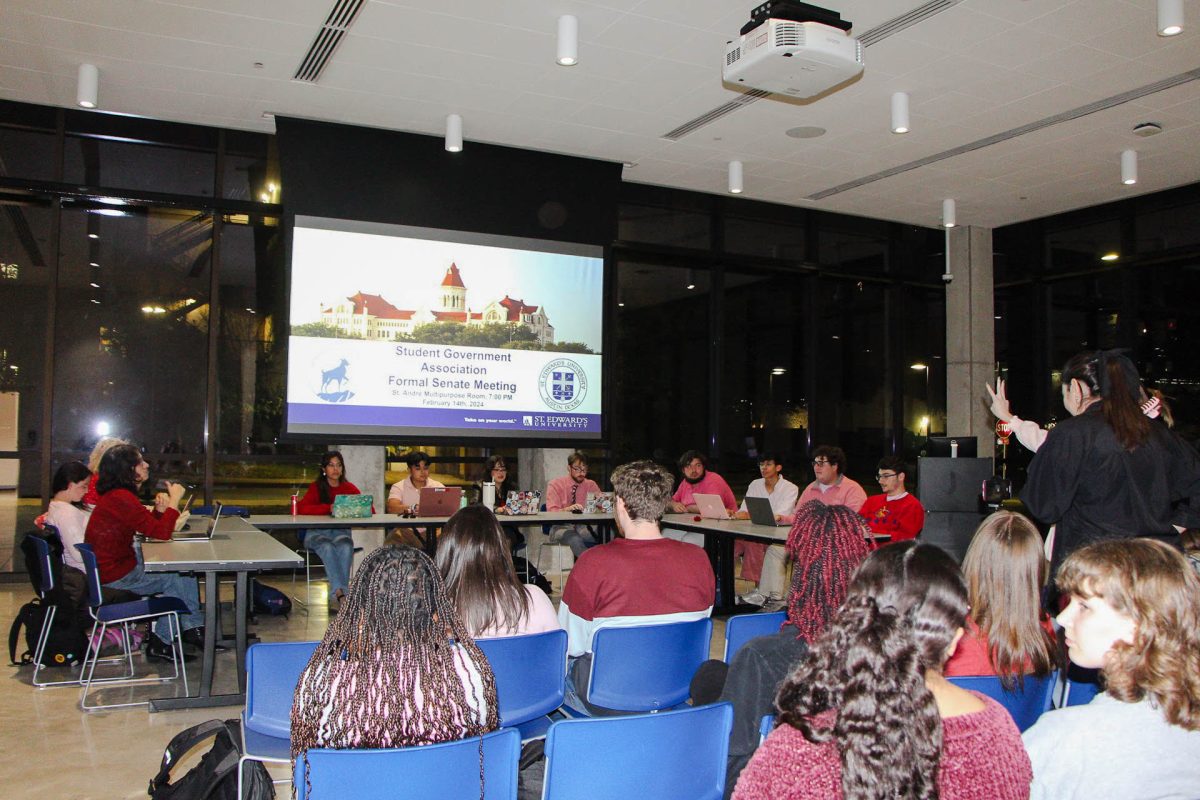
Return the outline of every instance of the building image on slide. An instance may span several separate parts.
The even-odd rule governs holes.
[[[493,324],[518,324],[527,328],[542,346],[555,343],[554,329],[544,308],[505,295],[502,299],[492,301],[476,312],[467,305],[467,289],[457,264],[451,263],[440,285],[439,308],[399,309],[380,295],[358,292],[321,309],[321,321],[342,331],[349,336],[371,340],[394,340],[399,335],[408,335],[419,325],[441,322],[451,322],[474,326]]]

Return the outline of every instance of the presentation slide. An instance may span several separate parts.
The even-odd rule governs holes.
[[[297,216],[293,227],[286,405],[286,433],[320,435],[546,439],[597,439],[602,432],[603,253],[600,247],[371,223]]]

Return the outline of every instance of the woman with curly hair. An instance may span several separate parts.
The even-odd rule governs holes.
[[[967,588],[953,560],[937,547],[906,541],[884,547],[869,556],[854,575],[846,599],[810,652],[781,686],[776,699],[778,726],[760,747],[743,772],[733,796],[736,800],[756,798],[845,798],[852,800],[895,798],[988,798],[992,800],[1022,800],[1028,796],[1031,769],[1014,722],[1002,706],[982,695],[953,686],[941,675],[942,666],[957,643],[967,616]]]
[[[1058,667],[1057,646],[1052,623],[1040,606],[1040,595],[1048,566],[1042,551],[1042,539],[1034,525],[1023,515],[1001,510],[991,515],[977,528],[962,564],[962,569],[967,583],[970,608],[965,634],[942,672],[947,676],[967,676],[996,675],[1007,689],[1016,689],[1024,675],[1046,676]]]
[[[436,563],[445,582],[447,592],[466,627],[475,639],[530,634],[559,629],[557,613],[543,590],[520,582],[501,527],[492,511],[481,505],[465,506],[449,518],[438,540]]]
[[[291,716],[291,751],[293,766],[312,748],[348,749],[401,747],[437,743],[478,736],[498,728],[498,707],[493,671],[449,600],[438,571],[427,555],[411,547],[380,547],[366,557],[352,581],[341,610],[330,625],[298,681]]]
[[[1193,798],[1200,792],[1200,580],[1174,548],[1146,538],[1097,543],[1078,550],[1065,560],[1057,579],[1058,588],[1071,599],[1057,620],[1064,627],[1070,660],[1083,667],[1101,669],[1107,688],[1089,703],[1044,714],[1023,736],[1034,766],[1032,798]]]

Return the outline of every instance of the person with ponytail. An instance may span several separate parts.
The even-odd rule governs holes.
[[[743,771],[733,795],[734,800],[845,798],[849,800],[882,800],[894,798],[1021,800],[1027,799],[1033,771],[1016,727],[1007,711],[992,699],[949,684],[941,670],[962,635],[968,609],[967,587],[953,559],[939,548],[910,540],[885,546],[868,556],[852,578],[846,599],[808,655],[781,684],[776,699],[777,725]]]
[[[448,597],[440,574],[427,554],[404,545],[376,549],[364,559],[352,580],[339,614],[331,622],[298,681],[291,713],[291,753],[293,772],[297,761],[304,760],[307,781],[307,750],[314,748],[344,749],[393,748],[439,743],[480,736],[498,728],[498,705],[493,671]]]
[[[1200,461],[1195,450],[1162,424],[1152,421],[1141,408],[1145,399],[1137,369],[1122,350],[1082,352],[1068,360],[1061,374],[1063,404],[1072,417],[1054,426],[1031,463],[1021,499],[1033,517],[1056,527],[1051,563],[1052,576],[1071,552],[1092,542],[1141,536],[1158,538],[1175,545],[1180,529],[1200,525]]]

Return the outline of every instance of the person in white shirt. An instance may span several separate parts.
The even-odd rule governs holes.
[[[411,451],[405,458],[410,474],[402,480],[392,485],[386,504],[386,511],[390,514],[419,514],[420,491],[424,488],[444,488],[444,484],[430,477],[430,457],[422,451]],[[389,534],[386,544],[401,544],[421,548],[425,547],[424,538],[430,532],[424,528],[393,528]]]
[[[752,591],[738,597],[738,602],[758,606],[784,600],[786,578],[786,562],[781,559],[772,559],[769,570],[763,562],[767,548],[766,544],[737,539],[734,546],[734,557],[742,559],[741,578],[758,584]],[[769,498],[776,520],[780,521],[792,514],[799,496],[800,487],[783,477],[784,462],[780,455],[765,451],[759,455],[758,464],[761,477],[751,482],[744,497]],[[747,505],[744,499],[734,517],[740,519],[750,519]]]

